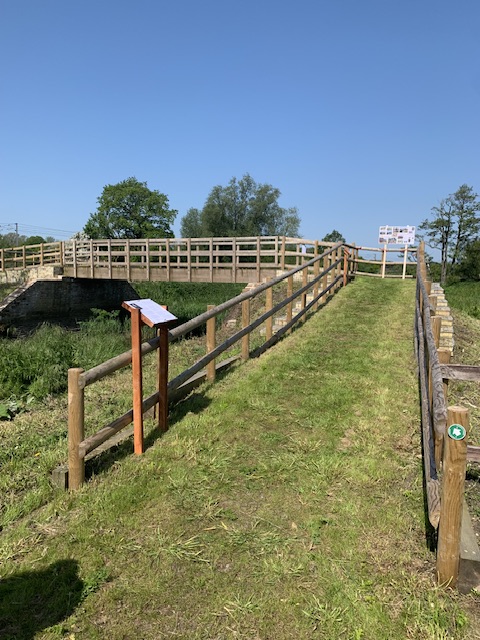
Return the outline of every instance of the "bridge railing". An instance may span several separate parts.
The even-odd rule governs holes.
[[[46,243],[9,248],[0,248],[0,271],[4,271],[10,269],[26,269],[37,266],[52,265],[62,265],[63,245],[61,241]]]
[[[259,282],[302,264],[332,247],[334,243],[286,236],[259,236],[253,237],[238,237],[82,240],[74,240],[26,246],[0,250],[0,271],[11,269],[26,269],[37,266],[52,265],[62,266],[64,276],[87,278],[112,279],[125,279],[131,281],[244,282]],[[416,267],[410,258],[415,257],[416,247],[384,248],[355,247],[356,271],[359,275],[370,275],[384,277],[413,277]],[[400,260],[392,260],[394,251],[400,256]],[[373,251],[373,259],[369,258]]]

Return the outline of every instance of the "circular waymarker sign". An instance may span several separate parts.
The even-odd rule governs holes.
[[[455,440],[461,440],[465,438],[466,434],[466,430],[462,425],[458,424],[452,424],[448,429],[448,433],[449,437]]]

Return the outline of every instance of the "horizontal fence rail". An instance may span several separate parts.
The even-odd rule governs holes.
[[[104,279],[122,279],[132,281],[245,282],[260,282],[265,278],[270,279],[297,266],[301,266],[314,257],[333,247],[334,243],[282,236],[263,236],[265,237],[125,239],[91,240],[74,240],[0,249],[0,272],[30,269],[35,267],[56,266],[61,267],[63,275],[70,277]],[[416,267],[410,260],[415,255],[416,249],[409,247],[394,249],[385,246],[381,248],[357,247],[350,245],[356,274],[383,277],[412,278]],[[392,251],[398,253],[403,260],[391,260]],[[373,252],[373,260],[367,257]]]
[[[175,341],[203,325],[207,325],[207,353],[192,365],[168,382],[167,389],[167,404],[182,395],[182,390],[189,391],[193,379],[207,367],[207,377],[214,380],[216,368],[215,359],[238,342],[242,344],[241,359],[245,360],[252,355],[259,355],[292,329],[295,323],[303,321],[310,310],[314,310],[341,287],[346,285],[354,273],[354,262],[351,248],[339,243],[319,255],[268,282],[262,284],[251,291],[247,291],[213,308],[168,332],[168,342]],[[85,439],[84,426],[85,402],[84,391],[86,387],[132,363],[131,349],[87,371],[80,369],[70,369],[68,397],[69,413],[69,441],[68,484],[70,489],[77,489],[85,480],[85,457],[130,424],[134,418],[132,409]],[[214,323],[217,316],[238,305],[242,306],[242,328],[218,345],[215,344]],[[265,324],[265,342],[251,354],[250,350],[249,337],[252,331]],[[250,316],[250,301],[265,292],[265,311],[253,320]],[[160,394],[158,390],[142,401],[143,414],[157,405],[160,414]],[[141,345],[141,357],[158,349],[161,339],[157,336]],[[286,281],[288,293],[274,306],[272,292],[274,287]],[[285,323],[275,334],[272,329],[272,318],[283,310],[287,311]],[[300,308],[294,314],[293,302],[300,299]],[[301,285],[294,290],[294,282],[301,280]],[[309,291],[311,300],[307,301]]]

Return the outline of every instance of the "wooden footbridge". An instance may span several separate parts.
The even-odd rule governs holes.
[[[244,283],[265,281],[275,277],[281,273],[301,265],[335,246],[335,260],[346,255],[355,261],[355,269],[358,274],[375,275],[385,277],[409,277],[407,266],[408,259],[417,250],[409,246],[401,249],[360,247],[282,236],[259,237],[127,239],[89,240],[73,240],[18,247],[0,250],[0,282],[25,280],[26,271],[34,271],[34,275],[27,278],[43,278],[58,275],[75,278],[108,279],[136,281],[209,282],[233,282]],[[388,252],[404,253],[401,261],[388,260]],[[359,252],[374,253],[374,260],[360,256]]]

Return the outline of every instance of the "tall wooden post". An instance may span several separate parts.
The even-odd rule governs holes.
[[[207,320],[206,325],[206,341],[207,353],[209,353],[215,349],[216,345],[216,318],[212,317]],[[216,371],[215,364],[215,360],[213,360],[207,364],[206,371],[206,379],[212,383],[215,379],[215,375]],[[213,309],[215,305],[208,305],[207,310]]]
[[[444,450],[442,491],[441,498],[441,513],[439,525],[437,556],[437,566],[438,582],[442,585],[453,587],[457,584],[459,566],[461,526],[466,468],[467,441],[469,418],[467,409],[457,406],[448,407],[447,431]]]
[[[143,453],[144,444],[143,421],[143,382],[142,367],[141,344],[141,327],[142,325],[140,308],[132,308],[131,313],[131,330],[132,352],[132,371],[133,393],[133,410],[134,432],[134,452],[137,456]]]
[[[79,456],[79,445],[84,439],[84,390],[80,382],[80,375],[85,371],[80,368],[73,368],[68,370],[68,445],[69,489],[77,490],[83,483],[85,478],[85,467],[84,458]]]

